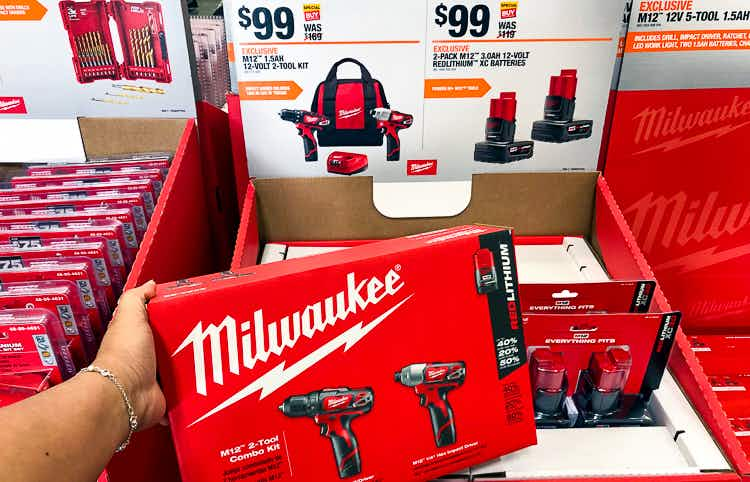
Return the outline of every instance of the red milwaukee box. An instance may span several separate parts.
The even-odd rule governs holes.
[[[69,237],[102,237],[106,239],[112,257],[123,262],[128,268],[132,265],[138,249],[126,243],[122,225],[119,221],[105,220],[96,220],[84,223],[61,222],[59,226],[40,225],[30,226],[26,224],[5,224],[0,221],[0,243],[10,243],[25,247],[38,245],[39,240],[45,240]]]
[[[146,193],[140,192],[116,192],[95,190],[93,191],[80,191],[61,193],[32,194],[27,191],[20,191],[14,195],[6,195],[0,196],[0,206],[4,209],[44,209],[55,211],[66,212],[81,207],[108,207],[118,205],[127,205],[131,207],[134,219],[139,228],[145,231],[147,224],[150,220],[150,213],[146,208]]]
[[[126,274],[125,268],[123,264],[116,265],[117,260],[113,257],[108,249],[106,239],[99,237],[88,237],[90,238],[33,239],[27,239],[23,243],[11,241],[5,244],[0,241],[0,258],[22,255],[25,259],[60,257],[70,257],[83,256],[91,259],[95,269],[97,277],[101,283],[112,284],[116,297],[120,294],[124,285]]]
[[[40,309],[21,309],[17,310],[3,310],[0,314],[0,374],[11,374],[51,370],[50,379],[52,383],[58,383],[73,376],[76,372],[60,322],[51,311]]]
[[[99,193],[123,193],[134,192],[143,194],[147,215],[152,216],[155,206],[155,194],[151,181],[147,180],[116,180],[118,181],[88,183],[69,185],[59,185],[35,187],[0,189],[0,201],[14,201],[32,199],[45,199],[50,197],[69,198],[78,196],[82,197]]]
[[[10,179],[11,187],[18,188],[51,186],[64,185],[62,186],[77,185],[91,183],[116,182],[130,180],[150,180],[152,184],[156,198],[158,198],[162,188],[164,179],[164,175],[160,169],[144,169],[140,170],[122,171],[112,171],[108,173],[83,173],[25,176],[15,176]]]
[[[81,302],[78,289],[71,281],[46,281],[15,283],[3,283],[0,287],[0,309],[6,309],[37,308],[46,309],[57,315],[61,323],[65,335],[69,342],[69,349],[76,365],[81,368],[92,362],[96,354],[98,346],[87,311]]]
[[[13,210],[4,210],[0,205],[0,218],[4,224],[26,224],[33,226],[42,222],[46,229],[60,226],[65,222],[87,222],[97,220],[112,220],[121,222],[126,243],[132,247],[138,247],[145,232],[140,230],[135,222],[131,209],[127,207],[116,208],[88,207],[61,213],[44,210],[35,213],[24,210],[20,213],[13,214]]]
[[[110,306],[105,293],[96,282],[91,262],[85,258],[56,258],[54,259],[43,259],[21,260],[13,264],[13,269],[0,269],[0,283],[7,283],[39,281],[68,280],[74,282],[78,289],[82,304],[86,307],[91,325],[96,335],[100,336],[104,333],[105,323],[109,320]]]
[[[332,480],[343,479],[391,481],[427,480],[536,443],[518,297],[514,253],[510,231],[493,227],[465,226],[373,243],[338,252],[160,285],[148,308],[157,345],[157,355],[182,475],[186,482],[226,480]],[[492,287],[478,280],[474,259],[478,253],[486,253],[498,275]]]
[[[160,169],[165,177],[170,167],[170,162],[169,158],[161,158],[163,159],[124,160],[120,161],[114,160],[100,161],[94,161],[81,164],[56,164],[31,166],[26,169],[29,176],[42,176],[64,174],[98,174],[122,171],[130,171],[148,169]]]

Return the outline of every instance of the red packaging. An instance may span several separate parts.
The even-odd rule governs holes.
[[[23,188],[62,185],[76,185],[89,183],[112,182],[117,182],[123,180],[151,180],[157,200],[163,186],[164,177],[160,169],[140,169],[142,170],[116,171],[112,171],[108,173],[83,174],[79,173],[69,174],[65,174],[25,176],[15,176],[9,181],[14,188]]]
[[[76,372],[59,320],[50,311],[38,309],[21,309],[0,311],[0,374],[13,374],[51,370],[50,377],[51,383],[56,384],[73,376]]]
[[[97,174],[122,171],[149,169],[160,169],[166,178],[171,162],[167,157],[162,159],[127,160],[117,161],[104,161],[102,162],[94,161],[82,164],[56,164],[33,166],[27,167],[27,174],[30,176],[42,176],[64,174]]]
[[[263,480],[336,480],[342,475],[381,481],[427,480],[536,443],[518,298],[515,259],[510,231],[484,226],[466,226],[374,243],[342,251],[160,285],[148,308],[157,346],[157,355],[183,480],[191,482],[213,481],[236,477],[249,482]],[[473,261],[476,251],[489,248],[500,280],[497,289],[481,294],[476,282]],[[478,399],[491,410],[477,410]]]
[[[30,397],[49,388],[50,384],[50,374],[51,370],[44,370],[46,371],[15,374],[0,374],[0,408]]]
[[[104,238],[90,237],[92,238],[72,238],[27,240],[23,243],[14,243],[0,244],[0,258],[16,256],[22,253],[26,259],[38,258],[69,257],[83,256],[91,259],[100,283],[112,284],[116,297],[121,293],[127,274],[123,265],[116,266]]]
[[[83,258],[50,258],[42,259],[20,260],[23,264],[15,263],[16,268],[0,270],[0,283],[10,283],[44,281],[67,280],[74,282],[78,289],[81,302],[87,311],[94,334],[101,338],[105,330],[105,323],[109,320],[110,310],[106,294],[96,283],[94,271],[90,260]]]
[[[143,194],[137,193],[94,193],[93,195],[82,197],[78,196],[57,198],[31,199],[12,201],[0,201],[0,209],[12,211],[16,214],[22,214],[29,210],[36,212],[50,211],[57,213],[63,213],[74,212],[81,209],[96,207],[114,209],[128,207],[132,210],[134,221],[137,229],[142,232],[146,231],[150,218],[145,208]]]
[[[120,78],[120,66],[117,61],[112,38],[108,24],[109,20],[107,4],[104,0],[93,0],[88,2],[66,1],[60,2],[59,6],[64,26],[68,34],[71,49],[73,53],[72,59],[78,83],[89,83],[101,79],[110,79],[114,80]],[[87,52],[91,50],[94,45],[101,55],[93,56]]]
[[[4,224],[0,221],[0,243],[5,244],[9,243],[18,245],[20,247],[31,247],[39,245],[41,240],[57,239],[67,237],[102,237],[106,239],[112,260],[118,260],[116,264],[123,264],[127,267],[131,267],[138,249],[130,246],[126,243],[121,223],[117,221],[105,220],[82,223],[61,222],[59,227],[47,228],[38,225],[31,227],[25,224]]]
[[[98,346],[88,314],[81,302],[78,289],[71,281],[38,281],[40,282],[4,283],[0,286],[0,309],[8,309],[35,308],[46,309],[57,315],[62,325],[63,331],[69,342],[69,348],[75,364],[80,368],[86,366],[94,360]]]
[[[524,328],[526,343],[530,350],[540,347],[548,347],[553,352],[561,352],[569,381],[568,393],[572,394],[576,387],[576,382],[580,373],[588,367],[593,354],[605,352],[609,347],[623,347],[629,351],[632,359],[632,365],[624,389],[624,393],[642,393],[646,395],[658,387],[665,369],[680,319],[680,313],[634,313],[571,315],[539,314],[526,313],[524,317]]]
[[[116,208],[89,207],[61,213],[57,213],[46,210],[42,210],[35,213],[24,209],[20,209],[21,213],[16,210],[8,210],[0,208],[0,218],[4,224],[12,223],[13,224],[34,226],[41,223],[46,229],[57,227],[66,222],[86,222],[102,220],[113,220],[121,223],[125,240],[128,246],[137,248],[145,232],[138,229],[130,208],[126,207]]]
[[[117,26],[124,57],[122,68],[123,78],[131,80],[146,79],[164,83],[171,83],[172,77],[167,48],[166,35],[162,13],[161,6],[158,2],[127,2],[123,0],[109,0],[111,14]],[[133,45],[127,39],[131,38],[128,34],[139,31],[145,31],[153,55],[146,65],[137,61],[137,55]]]
[[[110,182],[92,183],[37,187],[0,189],[0,201],[15,201],[35,199],[82,197],[104,193],[110,194],[115,193],[126,193],[130,192],[143,193],[146,211],[149,218],[153,213],[155,206],[155,195],[151,180],[119,180]]]

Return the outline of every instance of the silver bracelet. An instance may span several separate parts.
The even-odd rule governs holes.
[[[100,368],[93,365],[87,367],[82,369],[79,373],[88,372],[97,373],[112,382],[121,394],[126,407],[128,418],[128,424],[129,430],[126,439],[115,449],[115,453],[122,452],[128,445],[133,434],[138,429],[138,420],[134,409],[125,389],[116,376],[109,370]]]

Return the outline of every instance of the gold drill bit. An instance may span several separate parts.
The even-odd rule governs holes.
[[[93,60],[91,56],[91,52],[88,40],[88,33],[84,33],[82,37],[82,42],[83,46],[88,62],[87,62],[89,67],[95,66],[94,65]]]
[[[115,97],[125,98],[129,99],[138,100],[143,100],[145,97],[142,95],[122,94],[106,92],[105,95]]]
[[[93,101],[107,103],[112,104],[125,105],[129,104],[129,102],[112,99],[108,99],[92,98],[91,100]]]
[[[75,35],[74,40],[76,45],[76,49],[79,60],[80,63],[82,67],[87,67],[87,66],[84,54],[81,46],[80,37]]]
[[[94,33],[90,31],[87,35],[90,54],[93,60],[93,66],[100,67],[100,62],[97,55],[96,48],[94,40]]]
[[[123,84],[111,84],[115,88],[136,92],[139,92],[153,94],[158,94],[162,95],[166,93],[165,89],[139,86],[135,86]]]

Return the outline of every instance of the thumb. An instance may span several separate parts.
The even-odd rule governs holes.
[[[115,315],[120,311],[131,312],[139,312],[143,310],[146,303],[156,295],[156,283],[152,280],[144,284],[135,288],[129,290],[123,293],[119,300]]]

